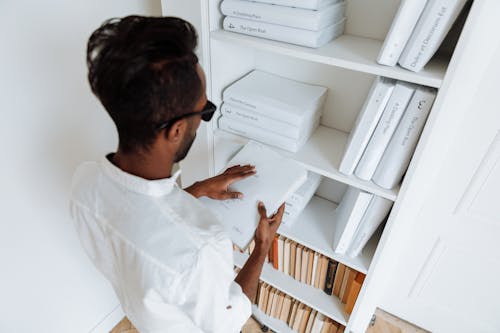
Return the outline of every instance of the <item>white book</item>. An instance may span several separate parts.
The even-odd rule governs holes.
[[[376,77],[373,83],[363,106],[357,117],[355,124],[349,135],[342,160],[339,167],[339,171],[349,175],[353,173],[373,133],[396,84],[396,80],[380,77]]]
[[[228,87],[223,92],[223,100],[235,106],[239,106],[252,111],[257,114],[298,127],[321,111],[327,94],[327,88],[321,86],[308,84],[258,70],[254,70],[243,77]],[[275,88],[280,86],[280,90]]]
[[[284,250],[283,257],[283,272],[288,275],[290,275],[290,247],[291,241],[290,239],[286,239],[284,243],[284,247],[283,252]]]
[[[277,243],[278,251],[278,270],[282,272],[284,272],[284,239],[281,235],[280,237],[279,235]]]
[[[327,95],[328,89],[324,87],[300,82],[273,74],[257,70],[254,70],[226,88],[222,94],[224,102],[250,110],[257,114],[298,127],[301,127],[303,123],[321,111]],[[280,90],[275,88],[280,86]]]
[[[200,199],[213,211],[227,231],[234,244],[241,248],[245,248],[253,238],[259,219],[258,208],[258,202],[262,201],[265,205],[269,215],[276,211],[283,202],[305,182],[308,172],[296,162],[277,153],[264,145],[250,141],[228,162],[227,166],[253,164],[256,168],[257,174],[232,184],[229,190],[241,192],[245,196],[241,199],[219,200],[212,200],[204,197]]]
[[[418,72],[425,66],[437,50],[456,19],[463,8],[467,0],[428,0],[426,5],[406,45],[399,59],[399,64],[403,67],[412,71]]]
[[[373,196],[373,194],[363,191],[353,187],[348,187],[348,188],[335,212],[336,224],[334,234],[334,241],[333,248],[335,252],[342,254],[346,252],[350,245],[356,231],[364,215]]]
[[[286,200],[286,204],[285,213],[282,222],[282,224],[290,228],[294,222],[302,212],[314,195],[321,182],[322,178],[320,175],[309,171],[307,180],[301,187]]]
[[[388,145],[372,178],[374,183],[386,189],[391,189],[399,183],[408,166],[433,103],[436,96],[436,90],[424,87],[419,87],[415,91],[399,124]]]
[[[314,320],[313,327],[312,325],[311,333],[321,333],[326,317],[323,314],[318,312]]]
[[[288,138],[251,125],[227,118],[223,116],[218,119],[218,128],[226,131],[252,139],[260,142],[269,145],[295,153],[300,149],[307,140],[301,139],[300,141]]]
[[[256,2],[271,4],[290,7],[303,8],[313,10],[318,10],[324,7],[340,1],[341,0],[253,0]]]
[[[319,254],[316,252],[314,252],[313,263],[312,272],[311,285],[314,285],[314,283],[316,279],[316,275],[318,270],[318,266]]]
[[[262,22],[226,16],[223,22],[223,28],[226,30],[239,33],[287,43],[314,48],[320,47],[324,45],[343,34],[345,23],[345,18],[342,19],[335,23],[320,30],[316,31],[295,28]]]
[[[246,19],[296,28],[317,31],[322,29],[335,23],[343,18],[345,13],[345,3],[344,1],[325,6],[318,10],[312,10],[297,8],[280,6],[243,0],[224,0],[221,4],[221,11],[224,15]]]
[[[388,101],[383,113],[355,170],[355,174],[359,179],[367,180],[371,179],[388,144],[415,90],[416,86],[405,82],[398,81]]]
[[[300,139],[305,136],[309,137],[319,124],[320,120],[321,112],[317,112],[309,115],[310,118],[304,120],[304,121],[300,127],[259,114],[250,109],[224,102],[220,108],[221,114],[225,117],[246,123],[253,126],[259,127],[292,139]],[[271,113],[272,111],[266,112]]]
[[[393,204],[393,202],[387,199],[377,196],[373,196],[357,229],[350,245],[346,253],[348,255],[352,257],[358,256],[362,251],[368,241],[389,212]]]
[[[389,30],[387,34],[377,59],[377,62],[383,65],[392,66],[396,65],[405,46],[426,4],[427,0],[402,0]]]

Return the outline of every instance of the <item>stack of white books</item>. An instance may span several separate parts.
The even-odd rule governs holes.
[[[360,179],[373,182],[383,188],[390,189],[399,184],[408,166],[433,103],[436,96],[435,89],[380,77],[376,77],[348,139],[342,160],[339,167],[339,171],[349,175],[353,174]]]
[[[437,50],[460,13],[464,6],[467,0],[402,0],[380,52],[377,61],[381,64],[391,66],[395,66],[397,62],[404,68],[417,72],[421,70],[431,58]]]
[[[340,254],[346,254],[352,257],[359,255],[368,241],[387,215],[392,205],[391,201],[364,191],[349,186],[335,212],[336,226],[335,226],[333,247],[334,251]]]
[[[221,107],[222,116],[218,120],[218,128],[292,152],[297,152],[309,138],[319,124],[323,106],[327,93],[327,88],[295,81],[262,71],[255,70],[225,89],[223,93],[223,103]]]
[[[286,200],[285,204],[285,210],[282,221],[282,224],[290,228],[297,218],[307,205],[320,185],[323,176],[309,171],[308,174],[307,179],[301,187]]]
[[[223,22],[224,29],[229,31],[310,47],[320,47],[343,34],[345,23],[345,2],[338,0],[259,0],[255,1],[239,0],[224,0],[221,4],[221,12],[226,16]]]
[[[281,204],[301,187],[307,179],[308,174],[306,169],[294,161],[281,155],[270,148],[254,141],[250,141],[228,162],[227,167],[250,164],[255,166],[256,174],[230,185],[230,190],[243,193],[243,199],[213,200],[205,197],[199,198],[217,217],[228,233],[233,243],[242,249],[246,248],[253,238],[260,218],[257,210],[259,201],[263,201],[269,216],[277,211]]]

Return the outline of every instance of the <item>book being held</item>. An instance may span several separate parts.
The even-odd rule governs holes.
[[[257,208],[258,202],[262,201],[265,205],[269,215],[276,211],[283,202],[307,180],[307,171],[295,161],[284,157],[264,145],[250,141],[228,162],[227,166],[252,164],[256,167],[257,174],[233,184],[231,190],[243,193],[244,197],[240,199],[224,200],[212,200],[204,197],[200,199],[213,211],[228,232],[231,239],[239,248],[246,248],[253,238],[259,219]]]

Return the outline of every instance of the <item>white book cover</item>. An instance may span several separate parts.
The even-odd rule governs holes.
[[[318,10],[324,7],[341,1],[339,0],[253,0],[256,2],[271,4],[282,6],[301,8],[313,10]]]
[[[283,272],[288,275],[290,274],[290,248],[291,240],[287,239],[286,239],[284,243],[283,264]]]
[[[427,0],[402,0],[389,30],[387,34],[377,59],[378,63],[383,65],[392,66],[396,65],[405,46],[410,37],[415,26],[426,4]]]
[[[300,215],[314,195],[322,180],[322,176],[315,173],[309,171],[307,180],[301,187],[286,200],[286,205],[284,217],[281,223],[288,228],[290,228]]]
[[[349,135],[342,160],[339,167],[339,171],[349,175],[353,173],[373,133],[396,84],[395,80],[380,77],[376,77],[373,83],[363,106],[358,115],[352,130]]]
[[[375,184],[387,189],[391,189],[399,183],[408,166],[433,103],[436,96],[436,90],[424,87],[419,87],[415,92],[407,107],[405,112],[385,151],[372,179]]]
[[[224,15],[285,26],[302,29],[317,31],[322,29],[335,23],[343,18],[345,13],[345,3],[344,1],[325,6],[318,10],[312,10],[297,8],[280,6],[243,0],[224,0],[221,4],[221,11]]]
[[[224,117],[220,117],[218,120],[218,127],[223,130],[255,140],[265,144],[269,145],[295,153],[300,149],[307,140],[307,138],[300,141],[288,138],[248,124]]]
[[[262,201],[265,205],[269,215],[276,211],[282,203],[307,180],[307,171],[296,162],[277,153],[264,145],[250,141],[228,162],[227,166],[251,164],[255,166],[257,173],[252,176],[231,185],[230,190],[244,193],[243,199],[221,200],[212,200],[204,197],[200,199],[214,212],[227,231],[234,244],[241,248],[245,248],[253,238],[259,219],[258,208],[258,202]]]
[[[342,254],[346,252],[350,245],[356,231],[364,215],[373,196],[373,194],[363,191],[353,187],[348,187],[348,188],[335,212],[336,225],[335,227],[333,248],[335,252]]]
[[[358,178],[369,181],[372,177],[389,142],[415,90],[416,86],[405,82],[398,81],[388,101],[383,113],[355,170],[355,174]]]
[[[319,108],[316,113],[310,114],[302,123],[300,127],[288,123],[264,116],[249,109],[239,106],[234,105],[230,103],[225,102],[221,105],[220,109],[222,116],[249,124],[250,125],[262,128],[292,139],[300,139],[311,134],[319,125],[321,113]],[[272,113],[272,111],[268,111],[267,113]]]
[[[279,236],[277,244],[278,250],[278,270],[282,272],[284,272],[284,238],[281,236]]]
[[[321,111],[328,91],[326,87],[299,82],[294,80],[273,74],[258,70],[254,70],[243,77],[228,87],[223,92],[223,101],[230,103],[235,106],[239,106],[252,111],[257,114],[298,127],[300,127],[309,119],[314,118],[314,115]],[[280,86],[280,90],[275,88]]]
[[[316,252],[314,252],[313,262],[312,273],[311,281],[312,281],[311,285],[314,285],[314,283],[316,279],[316,275],[318,270],[318,266],[319,254]]]
[[[294,28],[268,23],[226,16],[223,22],[223,26],[224,30],[235,32],[257,37],[313,48],[317,48],[322,46],[343,34],[346,19],[344,18],[337,22],[320,30],[316,31]]]
[[[393,202],[387,199],[374,195],[357,229],[350,245],[346,253],[349,257],[355,257],[360,254],[368,241],[381,223],[388,214],[393,204]]]
[[[426,5],[406,45],[399,59],[399,64],[403,67],[412,71],[418,72],[425,66],[437,50],[463,8],[467,0],[428,0]]]

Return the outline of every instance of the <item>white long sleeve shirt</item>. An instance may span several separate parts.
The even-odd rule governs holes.
[[[106,157],[99,162],[88,162],[81,165],[75,173],[70,203],[71,211],[83,247],[94,264],[111,283],[126,315],[141,333],[180,332],[238,332],[251,314],[251,303],[234,279],[232,246],[231,242],[214,216],[195,198],[178,187],[176,182],[179,172],[170,178],[151,181],[126,173],[112,164]]]

